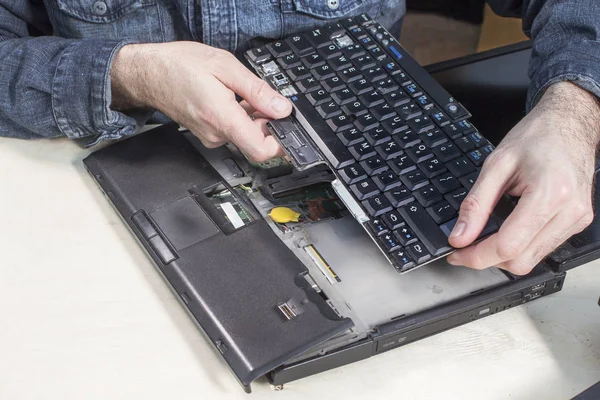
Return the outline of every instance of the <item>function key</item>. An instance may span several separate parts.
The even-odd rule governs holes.
[[[390,75],[394,75],[402,72],[402,70],[398,65],[397,63],[388,58],[381,60],[381,62],[385,69]]]
[[[468,158],[477,166],[481,166],[485,160],[486,156],[479,150],[474,150],[467,153]]]
[[[433,108],[428,111],[431,113],[431,119],[440,127],[450,124],[450,121],[444,112],[440,111],[436,108]]]
[[[255,48],[248,51],[247,53],[251,61],[257,64],[259,64],[269,60],[273,58],[271,54],[267,49],[266,47],[261,47],[259,48]]]
[[[357,27],[350,29],[350,34],[359,40],[364,37],[366,36],[366,32],[360,27]]]
[[[474,143],[477,148],[481,147],[486,144],[488,143],[479,132],[476,131],[471,133],[468,136],[470,140]]]
[[[433,107],[434,107],[434,103],[431,100],[427,95],[420,95],[416,100],[417,103],[422,109],[427,110]]]
[[[306,55],[312,53],[316,51],[313,45],[309,41],[305,35],[295,35],[290,37],[286,40],[294,52],[300,56]]]
[[[461,131],[464,133],[462,134],[467,134],[475,130],[475,128],[469,121],[465,120],[457,122],[456,123],[456,124]]]
[[[460,137],[454,141],[461,151],[465,153],[475,149],[475,145],[468,136],[464,136]]]
[[[279,40],[269,44],[266,46],[271,53],[274,57],[279,58],[287,55],[291,53],[292,53],[292,51],[288,44],[284,41],[283,40]]]
[[[349,30],[350,30],[358,26],[358,25],[355,19],[353,18],[346,18],[339,21],[342,26]]]
[[[372,23],[373,21],[369,15],[365,13],[364,13],[359,16],[355,18],[358,24],[363,25],[368,25]]]
[[[377,60],[381,60],[387,57],[384,51],[378,46],[373,46],[368,50],[370,55]]]
[[[365,48],[369,49],[375,46],[376,46],[376,44],[374,40],[371,37],[367,36],[363,36],[359,41]]]
[[[418,97],[422,95],[422,91],[420,87],[414,83],[410,82],[412,83],[405,84],[404,87],[408,94],[412,96],[413,98]]]
[[[314,48],[319,48],[327,45],[331,43],[330,37],[328,32],[324,29],[315,29],[307,34],[307,39]]]
[[[445,133],[452,139],[456,139],[461,136],[462,136],[462,131],[455,125],[457,124],[450,124],[443,127],[442,128]]]

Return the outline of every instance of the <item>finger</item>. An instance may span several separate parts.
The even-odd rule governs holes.
[[[518,204],[505,221],[498,232],[476,245],[456,251],[447,258],[448,262],[454,265],[462,265],[477,269],[481,269],[519,258],[542,228],[553,218],[556,212],[545,212],[546,208],[540,205],[544,203],[540,197],[540,192],[535,192],[521,198]]]
[[[498,267],[507,270],[516,275],[523,275],[528,273],[549,254],[566,241],[573,235],[580,232],[588,226],[593,221],[593,213],[591,204],[584,206],[578,205],[581,207],[565,207],[565,211],[556,215],[537,235],[518,259],[499,264]]]
[[[505,190],[507,184],[514,173],[514,163],[505,161],[500,162],[498,157],[492,154],[483,167],[480,175],[464,200],[461,205],[458,220],[453,230],[449,236],[449,242],[453,247],[460,248],[467,246],[475,241],[484,228],[495,206]]]
[[[243,100],[238,103],[238,104],[245,110],[248,115],[253,115],[256,111],[253,106],[252,106],[245,100]]]
[[[232,56],[226,60],[229,62],[219,63],[219,71],[214,71],[217,78],[227,87],[239,95],[251,106],[256,110],[273,119],[282,118],[290,114],[292,107],[290,101],[270,87],[267,83],[256,76]]]
[[[235,101],[234,104],[221,105],[219,113],[217,116],[217,125],[223,137],[227,140],[235,144],[242,152],[255,161],[262,162],[277,156],[280,150],[277,141],[271,136],[265,136],[261,126],[261,121],[253,121],[246,113]]]
[[[266,124],[269,120],[270,119],[262,118],[258,118],[253,121],[257,126],[258,124],[266,138],[269,137],[277,142],[277,147],[278,145],[279,149],[276,155],[276,157],[282,157],[286,156],[285,152],[284,151],[279,144],[272,135],[268,128],[267,128]],[[270,139],[265,139],[268,140]]]

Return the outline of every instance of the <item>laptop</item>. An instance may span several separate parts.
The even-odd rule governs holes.
[[[576,237],[526,276],[518,277],[496,268],[478,271],[446,264],[442,253],[435,255],[430,251],[427,233],[415,218],[399,214],[410,229],[430,258],[421,258],[406,246],[386,249],[371,222],[384,215],[370,216],[366,207],[327,156],[328,147],[314,139],[315,130],[297,105],[293,117],[270,126],[290,157],[259,163],[250,162],[232,146],[206,150],[194,136],[171,123],[96,151],[83,161],[95,182],[149,255],[181,303],[248,393],[254,380],[264,375],[277,389],[285,383],[369,357],[561,290],[566,275],[565,270],[599,257],[600,241],[592,227]],[[476,110],[492,94],[514,96],[523,104],[527,80],[524,76],[530,52],[528,45],[480,55],[446,66],[434,66],[431,70],[444,86],[475,91],[472,95],[462,97],[464,104],[451,101],[459,110]],[[358,42],[348,32],[356,26],[340,20],[344,35],[338,26],[328,33],[330,41],[348,36],[337,48],[341,50]],[[516,74],[485,75],[487,71],[509,61],[521,66]],[[301,95],[289,73],[279,72],[288,82],[281,87],[290,98]],[[416,87],[433,88],[431,75],[419,68],[419,80],[410,75]],[[422,107],[420,116],[431,127],[414,134],[419,136],[455,123],[431,126],[432,116]],[[401,59],[396,61],[401,69],[409,59],[414,72],[417,65],[395,41]],[[252,61],[256,67],[272,60],[276,53],[267,47],[252,52],[254,57],[268,50],[270,55],[261,62]],[[352,23],[367,29],[376,22],[359,15]],[[414,193],[412,202],[433,221],[431,213]],[[487,91],[478,90],[477,76],[487,76]],[[391,254],[405,249],[411,266]],[[484,146],[494,146],[481,136],[482,146],[476,148],[484,159]],[[378,40],[379,30],[368,34]],[[414,105],[422,95],[409,98]],[[475,132],[470,121],[467,135]],[[502,117],[519,119],[519,114]],[[385,221],[387,231],[395,231]]]

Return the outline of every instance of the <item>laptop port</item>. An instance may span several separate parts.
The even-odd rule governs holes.
[[[546,283],[545,282],[543,283],[537,284],[531,287],[531,291],[534,292],[538,291],[539,290],[544,289],[546,287]]]

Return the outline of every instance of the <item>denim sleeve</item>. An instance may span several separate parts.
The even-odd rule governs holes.
[[[76,40],[47,36],[35,37],[31,34],[49,32],[44,5],[34,5],[32,1],[0,0],[0,99],[0,135],[28,139],[66,136],[73,139],[94,136],[94,142],[109,138],[117,138],[135,133],[137,125],[135,119],[110,108],[111,98],[110,70],[114,56],[119,49],[129,42],[98,39],[82,39]]]
[[[513,16],[522,14],[524,32],[533,39],[533,49],[529,72],[531,83],[528,93],[527,106],[528,112],[535,105],[549,86],[560,81],[570,81],[600,97],[600,0],[488,0],[494,10],[502,15]]]

